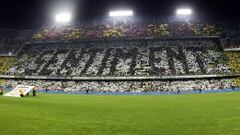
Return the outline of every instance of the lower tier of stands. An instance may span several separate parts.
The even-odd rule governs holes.
[[[18,85],[28,85],[35,86],[39,90],[57,90],[67,92],[87,92],[85,91],[94,92],[120,92],[118,93],[127,92],[135,92],[139,93],[144,92],[177,92],[181,91],[182,92],[193,91],[216,90],[231,89],[236,88],[240,86],[240,78],[237,78],[233,79],[229,78],[223,79],[224,78],[220,79],[205,79],[193,80],[159,81],[60,81],[38,80],[0,80],[0,85],[6,88],[13,88],[17,86]]]

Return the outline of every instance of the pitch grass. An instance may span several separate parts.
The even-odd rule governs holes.
[[[73,95],[49,95],[41,94],[36,97],[18,98],[0,97],[0,135],[240,135],[240,93],[224,93],[226,94],[200,95],[146,96],[95,96]]]

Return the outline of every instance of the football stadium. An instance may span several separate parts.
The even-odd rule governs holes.
[[[234,2],[201,1],[204,5],[196,1],[185,3],[183,7],[178,0],[170,2],[164,0],[154,1],[139,0],[105,1],[95,0],[89,1],[79,0],[43,0],[11,2],[4,2],[1,6],[2,18],[0,22],[0,135],[111,135],[239,135],[240,129],[240,15]]]

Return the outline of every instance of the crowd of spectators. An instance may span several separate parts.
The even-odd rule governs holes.
[[[234,84],[236,87],[240,87],[240,76],[239,78],[235,78],[234,80]]]
[[[0,74],[6,74],[12,65],[14,61],[14,58],[13,57],[1,56],[0,57]]]
[[[8,75],[27,76],[25,75],[34,76],[70,77],[100,77],[107,76],[112,77],[157,76],[202,75],[232,73],[240,73],[240,56],[239,52],[228,52],[224,53],[218,46],[218,42],[212,39],[197,38],[181,39],[176,39],[143,39],[125,40],[80,42],[60,43],[49,43],[31,44],[23,51],[21,57],[16,59],[12,57],[0,57],[0,74]],[[31,85],[35,86],[39,89],[59,90],[69,92],[82,92],[86,91],[101,92],[158,92],[162,91],[169,92],[175,92],[182,91],[226,89],[240,86],[240,77],[233,79],[209,79],[193,80],[163,81],[149,81],[145,80],[141,81],[60,81],[38,80],[0,80],[0,85],[6,87],[12,88],[18,85]],[[61,40],[58,35],[63,36],[64,40],[77,40],[84,37],[116,37],[133,36],[137,32],[139,36],[147,34],[149,36],[153,35],[157,37],[168,36],[173,33],[168,31],[172,27],[168,24],[156,24],[152,25],[143,26],[141,31],[135,31],[138,26],[134,26],[133,31],[127,31],[125,27],[115,26],[117,27],[108,26],[99,28],[102,32],[94,33],[94,30],[86,32],[83,28],[70,27],[61,31],[68,34],[63,35],[59,33],[56,35],[53,33],[48,37],[51,41],[53,36]],[[180,33],[184,33],[189,36],[193,33],[200,35],[199,32],[204,32],[209,35],[214,34],[221,34],[214,30],[215,26],[200,27],[192,26],[199,30],[188,29],[188,24],[182,24],[181,29],[174,28],[175,34]],[[148,27],[147,31],[143,30]]]
[[[49,26],[44,26],[34,32],[31,30],[16,30],[6,29],[0,30],[0,54],[14,54],[24,45],[26,41],[40,42],[45,41],[78,41],[84,39],[94,39],[117,38],[140,37],[154,37],[159,38],[166,37],[170,38],[174,37],[186,37],[203,36],[201,37],[210,36],[220,36],[223,42],[222,42],[225,48],[240,48],[240,25],[239,21],[232,21],[212,23],[184,21],[171,22],[169,21],[154,22],[150,23],[150,21],[146,22],[120,22],[115,24],[111,22],[107,21],[96,23],[82,23],[77,25],[73,25],[63,26],[59,27],[55,25]]]
[[[43,90],[56,90],[68,92],[83,92],[87,91],[92,92],[176,92],[180,91],[184,92],[188,91],[192,91],[196,90],[197,91],[212,90],[231,89],[233,85],[234,86],[235,86],[232,81],[232,79],[205,79],[201,80],[193,80],[187,81],[189,80],[175,81],[57,81],[35,80],[5,80],[5,82],[1,84],[1,85],[5,87],[12,88],[16,87],[17,85],[21,85],[36,86],[36,89]]]
[[[166,21],[150,23],[148,22],[135,22],[137,23],[129,22],[122,22],[115,24],[107,21],[97,24],[84,24],[72,26],[63,26],[59,27],[53,26],[45,26],[41,28],[33,35],[32,41],[56,41],[60,40],[73,41],[85,39],[111,38],[118,38],[141,37],[154,37],[158,38],[169,37],[184,37],[201,36],[205,37],[206,36],[217,36],[221,38],[224,42],[224,46],[227,48],[240,48],[240,23],[237,21],[232,22],[230,21],[225,22],[209,23],[203,22],[205,23],[186,21],[182,21],[172,22]]]
[[[231,71],[228,67],[228,65],[226,57],[218,47],[216,41],[205,39],[189,39],[187,40],[150,40],[146,41],[138,40],[131,41],[97,42],[87,44],[83,43],[67,44],[59,44],[45,45],[45,44],[34,46],[36,45],[29,46],[24,55],[9,69],[8,74],[11,75],[49,76],[60,77],[71,76],[75,77],[82,76],[157,76],[197,75],[214,74],[231,73]]]
[[[230,70],[231,68],[232,72],[240,72],[240,52],[228,52],[227,54],[229,61],[228,59]]]
[[[135,23],[137,24],[132,23],[128,24],[129,23],[121,23],[117,25],[105,22],[104,24],[95,25],[90,28],[88,28],[92,26],[86,25],[88,26],[83,25],[79,26],[63,26],[59,27],[53,26],[52,27],[48,26],[43,27],[33,35],[33,41],[43,41],[66,40],[77,40],[89,38],[115,38],[136,37],[176,37],[199,36],[220,36],[221,34],[220,29],[213,24],[195,24],[187,22],[167,23],[154,23],[150,24],[142,23]]]

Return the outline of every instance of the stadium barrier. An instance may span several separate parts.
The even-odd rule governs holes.
[[[239,52],[240,50],[240,48],[231,48],[229,49],[225,48],[225,50],[224,48],[225,52]]]
[[[205,75],[192,75],[174,76],[140,76],[124,77],[118,76],[120,77],[59,77],[41,76],[14,76],[4,75],[0,75],[0,79],[15,79],[32,80],[59,80],[78,81],[121,81],[123,80],[128,81],[132,81],[151,80],[175,80],[194,79],[202,79],[221,78],[229,78],[240,77],[240,73],[229,73],[227,74],[223,74]]]
[[[79,92],[67,92],[59,90],[49,90],[47,93],[50,94],[69,94],[89,95],[173,95],[190,94],[218,94],[223,93],[236,92],[240,92],[240,87],[233,89],[214,90],[203,90],[201,91],[197,90],[191,91],[193,90],[186,91],[188,90],[184,91],[176,92],[177,91],[171,92],[173,91],[169,91],[151,92],[92,92],[90,91],[87,93],[83,91]],[[46,92],[45,90],[38,90],[38,92],[42,93],[46,93]]]
[[[63,43],[67,44],[72,43],[81,43],[98,42],[115,41],[131,41],[138,40],[136,41],[143,40],[179,40],[196,39],[200,39],[198,40],[205,39],[213,39],[221,41],[219,36],[188,36],[186,37],[159,37],[161,38],[155,37],[135,37],[117,38],[106,38],[90,39],[85,39],[73,40],[67,41],[69,40],[50,41],[36,41],[26,42],[26,45],[30,45],[45,44],[54,44]]]

